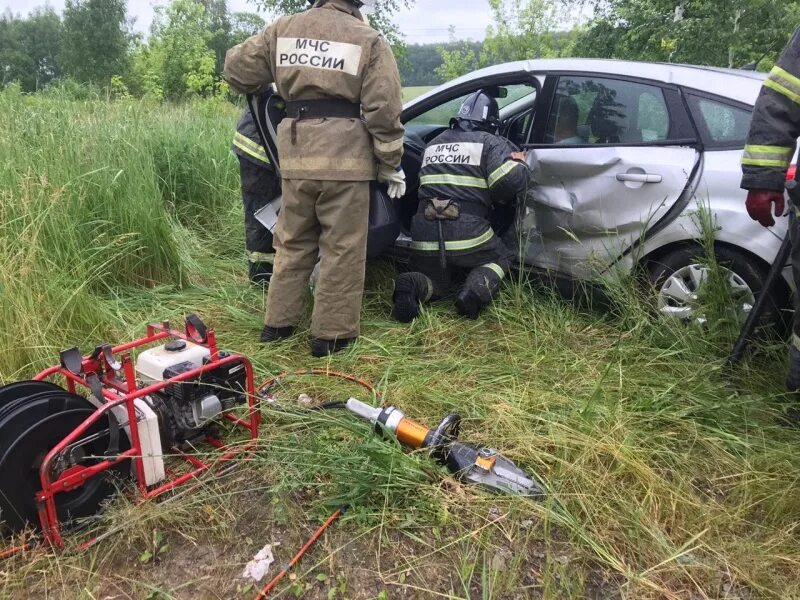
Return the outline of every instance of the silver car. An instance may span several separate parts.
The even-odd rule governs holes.
[[[403,165],[409,180],[409,195],[402,201],[406,219],[415,211],[420,160],[426,144],[445,129],[463,99],[478,88],[495,88],[501,108],[501,134],[527,150],[537,184],[516,219],[525,247],[520,253],[525,267],[572,280],[594,280],[643,265],[657,289],[659,308],[665,313],[687,321],[704,319],[698,310],[698,295],[708,275],[703,262],[698,208],[707,206],[716,225],[715,253],[744,312],[748,312],[787,231],[787,218],[781,218],[770,230],[751,220],[745,211],[745,192],[740,189],[740,161],[753,110],[764,76],[755,72],[679,65],[592,59],[541,59],[503,64],[474,72],[429,91],[405,105],[403,117],[407,129],[406,150]],[[787,308],[791,286],[788,267],[772,299],[777,309]],[[402,235],[396,249],[408,248],[409,238]]]

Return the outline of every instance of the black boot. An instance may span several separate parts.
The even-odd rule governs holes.
[[[260,340],[263,343],[270,343],[279,341],[291,337],[295,331],[295,327],[291,326],[281,327],[273,327],[265,325]]]
[[[455,301],[456,311],[461,315],[473,320],[478,318],[483,309],[490,304],[499,290],[502,279],[503,272],[498,273],[495,269],[500,269],[499,265],[491,264],[474,268],[469,274]]]
[[[311,341],[311,355],[317,358],[321,358],[341,351],[345,349],[355,342],[356,338],[338,338],[334,340],[328,340],[320,338],[313,338]]]
[[[456,310],[458,314],[472,320],[476,320],[482,311],[483,303],[478,295],[474,290],[468,289],[462,289],[457,296],[455,303]]]
[[[408,323],[414,320],[419,314],[421,302],[428,301],[432,294],[432,284],[429,278],[422,273],[414,272],[400,274],[396,279],[393,297],[394,306],[392,316],[397,320],[404,323]]]
[[[249,262],[249,278],[251,283],[261,285],[269,283],[273,270],[273,265],[266,262]]]
[[[792,345],[790,348],[789,372],[786,381],[786,389],[791,392],[796,392],[800,391],[800,351]]]

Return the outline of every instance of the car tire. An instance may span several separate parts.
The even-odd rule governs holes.
[[[656,309],[663,313],[667,312],[664,305],[665,291],[665,286],[675,282],[674,278],[680,278],[682,273],[696,265],[702,265],[706,257],[705,249],[696,245],[686,245],[671,250],[648,261],[647,275],[656,295]],[[732,281],[746,285],[752,293],[753,297],[757,298],[761,291],[768,273],[768,267],[756,258],[738,249],[723,245],[717,245],[714,250],[717,263],[732,273]],[[781,279],[770,294],[770,298],[761,320],[761,325],[771,327],[781,336],[786,335],[791,321],[789,307],[790,292],[785,282]]]

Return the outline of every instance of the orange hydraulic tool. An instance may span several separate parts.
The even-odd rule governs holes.
[[[354,414],[375,424],[379,431],[388,431],[395,435],[401,443],[415,449],[425,448],[429,450],[430,455],[446,467],[461,480],[481,485],[494,491],[541,497],[546,494],[543,486],[495,449],[457,442],[461,418],[456,414],[447,415],[435,429],[430,429],[406,417],[404,413],[396,407],[376,408],[351,397],[346,404],[347,409]]]

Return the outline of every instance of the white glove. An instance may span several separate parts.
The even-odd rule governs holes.
[[[404,172],[399,166],[395,169],[386,165],[381,164],[378,169],[377,178],[379,182],[387,185],[388,189],[388,196],[393,199],[398,199],[403,197],[406,192],[406,180]]]

